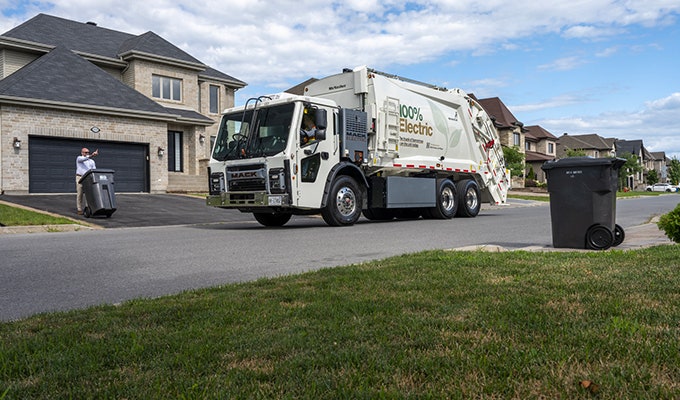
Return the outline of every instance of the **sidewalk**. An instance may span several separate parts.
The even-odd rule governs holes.
[[[636,226],[626,228],[624,241],[620,246],[610,248],[610,250],[632,250],[661,245],[675,244],[658,228],[657,223],[659,218],[655,217],[648,223]],[[509,249],[496,245],[491,244],[485,245],[468,246],[459,248],[451,249],[457,251],[480,251],[495,252],[518,251],[533,251],[537,252],[548,251],[568,252],[572,251],[583,252],[589,252],[597,250],[584,249],[556,248],[549,246],[530,246],[522,248],[517,248]]]

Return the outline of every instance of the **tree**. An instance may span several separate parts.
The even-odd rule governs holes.
[[[619,172],[619,185],[621,189],[626,186],[629,177],[642,172],[643,168],[638,161],[638,157],[629,152],[625,152],[617,156],[626,160],[625,164],[622,167]]]
[[[520,177],[523,176],[524,170],[524,154],[520,152],[516,146],[511,148],[509,147],[503,146],[504,160],[505,158],[506,168],[510,170],[512,176]]]
[[[680,182],[680,160],[677,159],[677,157],[672,157],[674,158],[670,161],[670,165],[667,166],[668,176],[670,180],[673,185],[678,185]]]
[[[647,174],[647,184],[649,185],[653,185],[658,182],[659,182],[658,174],[657,174],[656,170],[649,170]]]
[[[581,157],[586,156],[586,154],[585,150],[581,149],[567,149],[566,154],[567,157]]]

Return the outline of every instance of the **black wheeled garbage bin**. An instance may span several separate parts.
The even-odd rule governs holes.
[[[541,168],[546,172],[550,202],[553,246],[557,248],[588,248],[598,250],[604,250],[622,243],[625,236],[623,228],[615,223],[616,211],[616,195],[618,184],[618,171],[627,161],[620,158],[606,158],[572,157],[544,163]]]
[[[103,216],[110,217],[116,210],[116,206],[114,184],[114,170],[100,169],[92,169],[83,175],[79,181],[83,187],[83,192],[86,198],[87,204],[84,210],[84,216],[88,218],[92,216]]]

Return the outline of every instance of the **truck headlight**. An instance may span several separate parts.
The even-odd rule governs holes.
[[[269,171],[269,187],[271,193],[286,193],[286,181],[285,172],[284,168],[274,168]]]

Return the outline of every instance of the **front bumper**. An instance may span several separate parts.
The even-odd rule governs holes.
[[[218,195],[210,195],[206,197],[206,204],[209,206],[225,208],[238,208],[238,209],[255,207],[272,208],[272,207],[279,208],[290,206],[289,194],[269,194],[265,192],[224,192]]]

